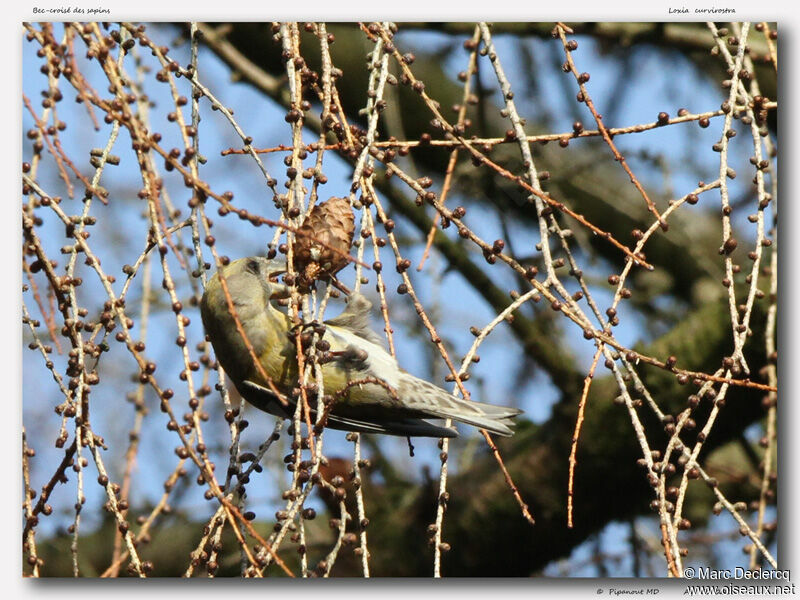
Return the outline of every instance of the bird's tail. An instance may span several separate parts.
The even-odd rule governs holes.
[[[520,409],[472,401],[466,401],[449,394],[444,390],[430,383],[409,375],[407,380],[402,382],[411,388],[410,393],[401,394],[411,407],[421,410],[431,417],[438,418],[447,418],[483,429],[501,436],[510,436],[514,433],[513,428],[514,424],[513,418],[522,413]]]
[[[512,419],[523,412],[519,409],[471,401],[458,400],[456,410],[441,411],[442,416],[470,425],[480,428],[501,436],[511,436],[514,432],[513,428],[515,424]]]

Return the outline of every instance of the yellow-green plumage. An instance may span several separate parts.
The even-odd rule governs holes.
[[[520,413],[517,409],[461,400],[432,384],[411,375],[402,370],[384,348],[381,338],[369,328],[369,310],[371,305],[362,295],[353,294],[346,310],[338,317],[326,321],[322,339],[329,344],[329,360],[321,366],[325,394],[336,398],[326,425],[331,428],[409,436],[454,437],[456,430],[428,423],[424,418],[449,418],[479,427],[501,435],[511,435],[511,418]],[[286,287],[270,279],[270,275],[281,270],[281,264],[258,256],[235,261],[221,269],[235,312],[261,367],[256,366],[233,317],[218,272],[209,280],[201,304],[201,313],[206,332],[221,365],[244,398],[257,407],[278,416],[290,417],[295,407],[282,405],[271,390],[270,381],[287,399],[298,384],[297,372],[296,341],[289,334],[292,324],[288,316],[270,304],[270,299],[284,291]],[[381,380],[385,385],[373,383],[347,384],[366,379]]]

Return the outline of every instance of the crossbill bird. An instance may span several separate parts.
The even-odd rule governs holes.
[[[503,436],[512,436],[513,418],[522,412],[518,409],[460,399],[440,388],[403,370],[385,348],[382,338],[369,327],[371,304],[362,294],[354,293],[349,296],[347,308],[337,317],[326,321],[316,328],[322,342],[318,345],[324,391],[334,401],[328,411],[326,427],[340,430],[405,436],[438,437],[457,437],[456,429],[431,423],[425,419],[450,419]],[[271,304],[271,300],[288,296],[288,287],[277,280],[277,276],[286,271],[286,262],[254,256],[233,261],[221,269],[236,316],[261,368],[257,367],[231,311],[217,271],[208,282],[200,304],[203,324],[218,360],[242,396],[252,405],[270,414],[289,419],[293,416],[297,398],[292,398],[291,390],[299,388],[297,350],[292,318]],[[284,402],[272,390],[280,391]]]

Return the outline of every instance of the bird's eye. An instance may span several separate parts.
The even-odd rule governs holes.
[[[248,271],[256,275],[260,274],[259,273],[259,262],[253,259],[247,261],[246,267],[247,271]]]

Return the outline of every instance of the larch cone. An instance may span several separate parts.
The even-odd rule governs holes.
[[[333,197],[328,200],[313,207],[299,228],[294,248],[294,270],[300,274],[303,283],[310,285],[314,280],[333,276],[348,264],[349,251],[352,244],[355,226],[353,213],[348,198]]]

